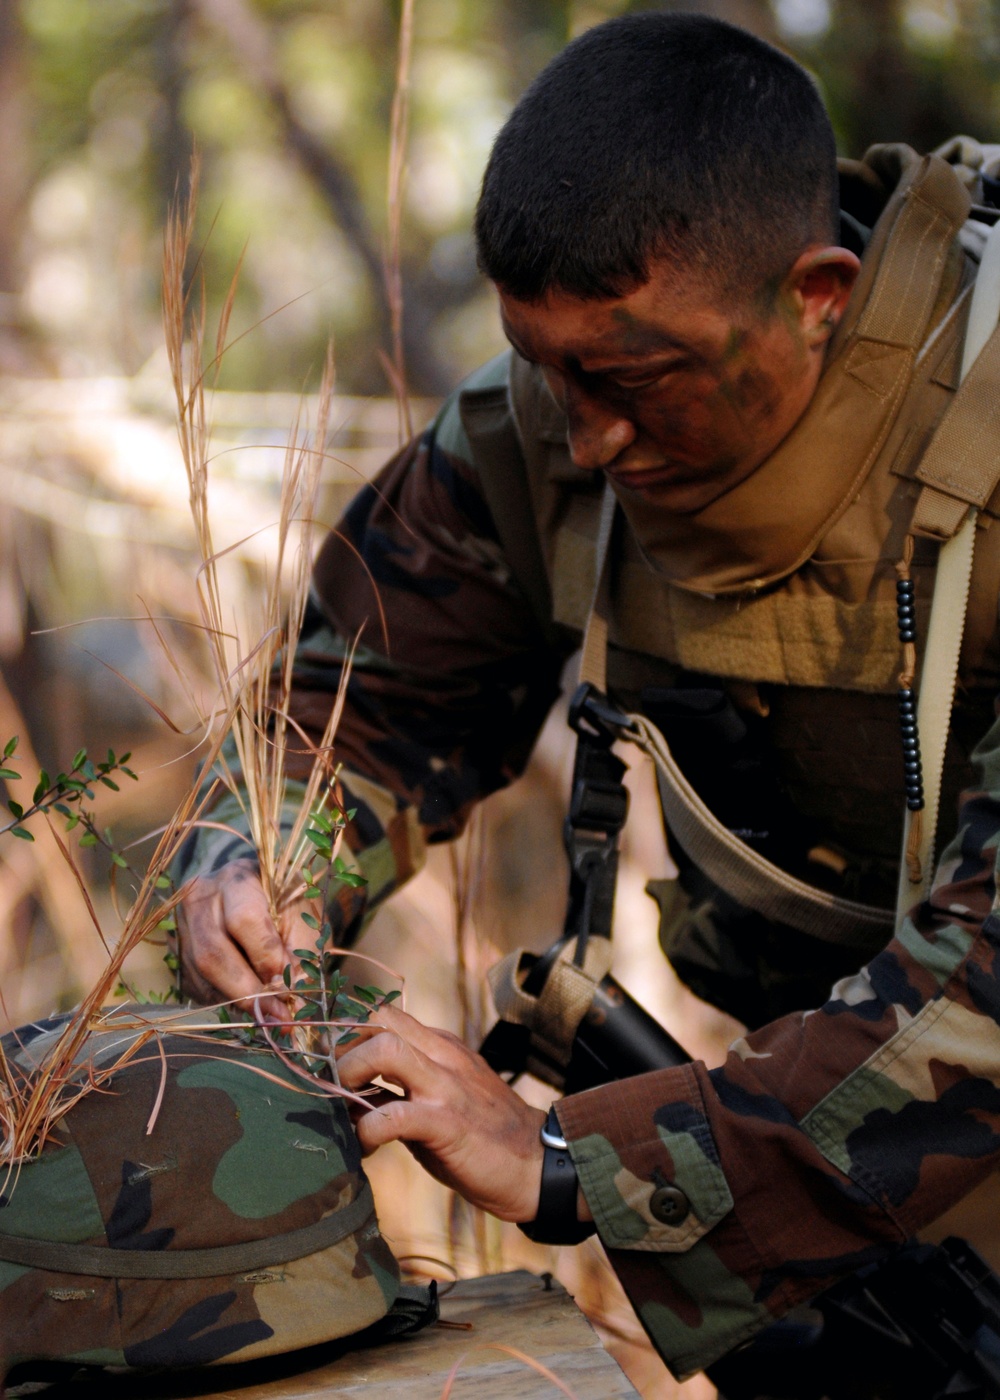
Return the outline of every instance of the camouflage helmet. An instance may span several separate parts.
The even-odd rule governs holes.
[[[39,1360],[140,1367],[182,1366],[248,1360],[346,1336],[383,1321],[386,1333],[409,1331],[434,1315],[433,1298],[401,1287],[397,1263],[379,1231],[373,1200],[344,1100],[312,1092],[276,1055],[226,1039],[192,1038],[175,1008],[117,1008],[87,1045],[89,1063],[111,1068],[144,1029],[154,1025],[156,1038],[71,1107],[38,1157],[8,1171],[0,1203],[0,1380],[17,1363]],[[16,1074],[38,1067],[66,1028],[67,1016],[25,1027],[3,1038],[9,1064]]]

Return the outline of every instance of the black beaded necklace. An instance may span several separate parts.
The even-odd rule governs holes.
[[[913,813],[925,808],[917,715],[917,698],[913,688],[914,669],[916,633],[915,586],[911,576],[900,576],[896,582],[898,636],[905,649],[904,671],[900,677],[900,687],[897,694],[904,761],[904,777],[907,808]],[[913,657],[909,655],[909,648],[913,648]]]

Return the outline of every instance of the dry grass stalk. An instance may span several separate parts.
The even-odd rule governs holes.
[[[312,435],[305,440],[296,421],[286,450],[277,524],[276,557],[265,584],[257,618],[228,621],[217,566],[224,553],[215,549],[209,511],[210,417],[206,402],[206,379],[217,372],[226,348],[226,337],[240,269],[236,271],[220,318],[213,359],[204,365],[206,315],[204,289],[195,302],[184,280],[193,236],[199,165],[194,158],[189,199],[171,212],[166,233],[163,295],[166,342],[177,404],[179,437],[201,563],[197,581],[198,601],[219,693],[219,710],[232,736],[240,768],[239,776],[223,766],[224,781],[242,807],[259,860],[261,881],[276,925],[294,904],[304,887],[300,866],[309,849],[304,835],[312,810],[324,804],[333,773],[332,740],[344,702],[343,683],[319,746],[311,745],[288,718],[295,648],[309,595],[315,511],[333,401],[335,361],[331,350],[326,359]],[[290,741],[305,743],[315,758],[291,833],[282,839],[281,819],[286,797],[285,763]],[[293,527],[299,525],[298,544],[289,568]],[[286,600],[282,584],[290,571],[290,598]]]
[[[206,317],[204,287],[194,299],[184,281],[194,230],[199,163],[194,161],[188,202],[172,211],[164,245],[164,310],[167,347],[178,408],[178,430],[201,563],[196,581],[198,603],[219,694],[214,713],[206,718],[206,766],[216,765],[242,805],[259,858],[262,881],[276,922],[297,897],[304,883],[300,867],[309,844],[303,836],[313,810],[324,803],[332,776],[331,743],[345,695],[342,687],[320,746],[311,745],[315,763],[291,834],[282,840],[281,818],[286,792],[285,759],[294,729],[287,715],[295,647],[307,603],[311,569],[312,525],[333,395],[333,357],[326,361],[312,446],[300,441],[296,423],[285,460],[277,530],[277,555],[252,629],[245,619],[228,627],[208,507],[210,427],[205,378],[218,370],[225,348],[238,274],[234,278],[220,318],[212,361],[203,367]],[[0,1050],[0,1164],[9,1174],[44,1148],[59,1121],[82,1095],[99,1088],[153,1040],[167,1072],[160,1032],[177,1030],[169,1016],[154,1024],[138,1018],[137,1033],[109,1065],[95,1066],[89,1042],[108,1027],[104,1006],[114,997],[128,955],[159,928],[181,898],[182,890],[164,897],[161,886],[181,844],[211,798],[192,786],[160,836],[145,874],[124,917],[122,932],[105,966],[41,1065],[29,1072],[13,1065]],[[94,904],[68,845],[51,822],[50,831],[76,882],[87,914],[103,939]],[[223,760],[221,748],[231,733],[243,775],[241,785]],[[283,624],[282,579],[291,572],[291,604]],[[211,1016],[202,1028],[188,1023],[183,1033],[197,1036],[219,1027]],[[301,525],[298,547],[289,565],[294,525]],[[310,1079],[310,1093],[321,1089]]]
[[[158,887],[199,812],[197,789],[192,788],[159,838],[148,867],[125,918],[121,935],[103,971],[66,1025],[55,1046],[35,1072],[28,1075],[13,1067],[0,1047],[0,1168],[11,1171],[43,1149],[58,1123],[81,1095],[99,1087],[153,1035],[152,1029],[126,1049],[115,1065],[96,1071],[84,1052],[89,1037],[101,1025],[103,1008],[112,999],[127,957],[139,944],[153,934],[179,901],[178,892],[164,898]],[[96,926],[98,921],[84,879],[54,824],[49,826],[66,862],[76,878],[85,908]]]

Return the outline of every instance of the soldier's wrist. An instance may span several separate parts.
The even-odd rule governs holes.
[[[519,1228],[534,1242],[557,1245],[576,1245],[595,1232],[591,1214],[584,1201],[573,1162],[553,1107],[539,1132],[543,1151],[538,1208],[533,1220],[520,1223]]]

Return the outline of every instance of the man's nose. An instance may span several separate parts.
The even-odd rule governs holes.
[[[607,467],[635,440],[636,430],[631,420],[615,408],[586,393],[577,386],[567,385],[565,391],[565,407],[568,423],[568,443],[573,464],[586,470],[599,470]]]

